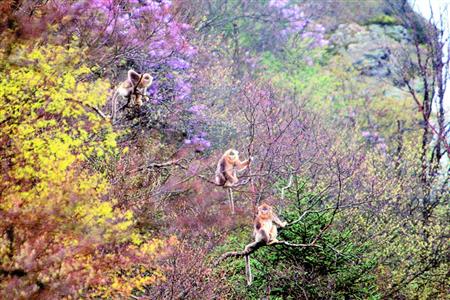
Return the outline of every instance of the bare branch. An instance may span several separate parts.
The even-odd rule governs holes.
[[[285,241],[275,241],[268,244],[267,244],[263,242],[256,243],[254,242],[247,245],[243,251],[235,251],[227,252],[223,254],[215,261],[214,265],[217,265],[224,260],[231,257],[240,257],[247,256],[254,252],[260,248],[265,246],[284,245],[290,247],[322,247],[319,245],[314,244],[317,240],[316,238],[312,243],[304,244],[298,244],[292,243]]]
[[[293,180],[293,175],[291,174],[289,178],[288,184],[284,187],[281,190],[281,200],[284,200],[285,192],[285,190],[290,188],[292,186]]]
[[[107,116],[97,107],[91,105],[87,105],[87,106],[95,111],[98,115],[104,119],[107,119]]]
[[[154,168],[161,168],[173,165],[178,165],[181,160],[182,162],[182,159],[178,159],[174,160],[171,160],[166,162],[160,163],[150,163],[149,165],[141,167],[138,170],[140,171],[147,168],[147,169]]]
[[[88,104],[86,104],[79,100],[69,98],[65,98],[65,100],[71,102],[79,104],[79,105],[87,107],[95,111],[98,115],[104,119],[107,119],[107,117],[98,107]]]

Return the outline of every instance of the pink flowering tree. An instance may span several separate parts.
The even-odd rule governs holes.
[[[215,1],[201,1],[193,8],[186,4],[178,3],[182,11],[186,11],[185,16],[196,28],[201,33],[212,40],[211,47],[216,48],[218,40],[226,43],[228,47],[217,49],[218,53],[225,54],[234,62],[235,75],[240,78],[244,73],[246,67],[252,70],[258,65],[258,53],[267,51],[275,52],[281,49],[293,37],[308,41],[309,47],[326,46],[328,42],[325,37],[325,27],[319,24],[313,15],[303,8],[301,3],[294,1],[279,0],[263,1],[233,1],[217,0]]]
[[[176,10],[170,1],[103,0],[87,1],[82,0],[66,2],[49,0],[51,1],[23,1],[18,5],[14,5],[12,1],[6,3],[2,8],[10,17],[1,20],[2,36],[8,37],[10,41],[36,39],[51,43],[61,44],[74,43],[87,52],[88,63],[96,69],[92,76],[106,77],[114,83],[125,79],[127,70],[132,68],[138,72],[149,72],[155,78],[148,91],[150,99],[140,111],[126,111],[120,125],[135,128],[162,128],[178,132],[182,135],[195,137],[199,135],[192,131],[195,126],[188,121],[196,117],[196,108],[191,108],[190,98],[191,92],[191,61],[197,53],[189,38],[190,25],[178,21]]]

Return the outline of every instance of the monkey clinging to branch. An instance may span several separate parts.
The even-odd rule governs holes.
[[[257,244],[262,243],[269,245],[277,241],[277,225],[283,228],[288,224],[281,221],[273,211],[272,205],[265,204],[261,204],[257,210],[257,214],[254,221],[254,228],[253,233],[254,241],[246,246],[244,252],[248,252],[252,248],[256,246]],[[252,280],[252,276],[251,272],[249,259],[249,255],[245,255],[246,268],[247,284],[251,286]]]
[[[142,99],[143,97],[147,97],[147,88],[151,85],[153,81],[153,77],[149,74],[148,73],[144,73],[137,87],[137,91],[135,101],[131,104],[141,106],[143,105]]]
[[[245,161],[240,161],[239,156],[239,152],[234,149],[228,149],[223,155],[218,162],[215,177],[215,183],[220,186],[227,187],[231,187],[235,185],[238,181],[237,175],[237,171],[242,171],[246,169],[249,165],[253,158],[252,157]]]
[[[142,75],[138,73],[133,70],[129,70],[127,79],[119,84],[113,96],[112,101],[112,115],[113,121],[116,117],[117,111],[117,102],[118,96],[125,98],[133,105],[141,106],[143,105],[142,98],[147,96],[147,88],[153,83],[153,78],[150,74],[146,73]]]

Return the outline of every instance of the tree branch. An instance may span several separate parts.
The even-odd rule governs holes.
[[[89,108],[95,111],[98,115],[104,119],[107,119],[107,117],[98,107],[88,104],[86,104],[81,101],[74,99],[69,98],[65,98],[66,101],[68,101],[76,103]]]
[[[223,254],[215,261],[214,265],[217,265],[224,260],[231,257],[240,257],[247,256],[254,252],[260,248],[266,246],[280,245],[284,245],[290,247],[319,247],[321,246],[314,244],[317,240],[316,238],[312,243],[306,244],[298,244],[292,243],[285,241],[277,241],[267,244],[263,242],[256,243],[256,242],[251,243],[247,245],[243,251],[235,251],[227,252]]]

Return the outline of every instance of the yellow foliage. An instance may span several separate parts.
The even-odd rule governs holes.
[[[2,208],[10,205],[9,201],[15,197],[13,181],[18,180],[37,181],[40,183],[19,196],[25,201],[33,200],[37,193],[48,194],[49,187],[58,183],[66,176],[69,167],[91,155],[103,154],[104,150],[115,151],[115,137],[110,125],[103,121],[99,115],[89,107],[103,105],[106,101],[109,83],[103,80],[98,80],[94,82],[82,81],[78,79],[91,73],[88,67],[81,65],[75,68],[82,60],[82,52],[72,46],[68,49],[60,46],[50,46],[42,48],[37,48],[28,53],[24,47],[17,47],[15,51],[17,55],[13,61],[7,61],[0,67],[5,70],[0,82],[0,121],[3,125],[1,129],[1,135],[9,137],[11,144],[5,155],[13,157],[13,162],[18,162],[9,171],[8,177],[15,180],[2,181],[0,185],[10,191],[2,203]],[[102,139],[92,139],[93,135],[102,135]],[[102,149],[100,154],[96,149]]]
[[[98,115],[91,107],[102,107],[106,102],[110,83],[104,80],[89,81],[84,79],[91,74],[91,70],[83,64],[84,54],[82,50],[72,46],[65,47],[51,45],[30,50],[18,45],[10,57],[0,61],[0,154],[4,162],[2,170],[0,210],[12,214],[18,211],[21,216],[40,223],[38,216],[44,214],[52,226],[41,238],[42,243],[63,249],[65,254],[53,259],[59,260],[59,268],[37,271],[36,275],[44,284],[60,280],[72,272],[81,272],[86,276],[82,284],[88,285],[95,276],[103,278],[105,286],[94,284],[105,295],[129,295],[133,289],[149,284],[162,277],[156,271],[149,275],[142,266],[129,266],[128,258],[123,257],[117,258],[118,253],[98,254],[94,251],[99,245],[117,244],[146,258],[149,265],[164,243],[160,240],[148,240],[133,230],[134,218],[131,211],[122,211],[114,207],[114,200],[108,200],[109,183],[106,178],[89,167],[89,161],[100,159],[107,163],[110,156],[117,155],[116,136],[109,121]],[[9,261],[19,268],[33,257],[35,241],[26,242],[20,253],[10,258],[7,236],[0,236],[0,267]],[[95,268],[95,264],[104,266],[103,274]],[[122,261],[125,266],[107,262]]]

